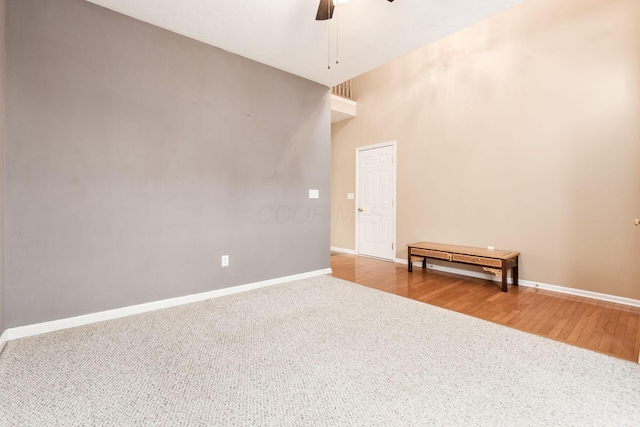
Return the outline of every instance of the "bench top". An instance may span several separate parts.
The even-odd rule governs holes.
[[[490,258],[501,259],[509,259],[514,258],[520,255],[520,252],[496,249],[492,250],[484,248],[471,247],[436,243],[424,242],[407,244],[407,247],[446,252]]]

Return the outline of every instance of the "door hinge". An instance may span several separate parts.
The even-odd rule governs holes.
[[[394,248],[394,243],[392,243],[392,251]]]

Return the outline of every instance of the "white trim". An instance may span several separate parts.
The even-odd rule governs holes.
[[[9,333],[7,332],[10,330],[6,329],[0,336],[0,352],[1,354],[8,340]]]
[[[519,279],[519,285],[523,286],[583,297],[640,308],[640,300],[637,300],[629,298],[572,288]],[[453,267],[442,266],[431,264],[427,264],[427,268],[439,271],[450,273],[492,281],[501,281],[501,279],[492,274],[466,270]],[[407,260],[396,258],[394,262],[407,265]],[[413,265],[421,268],[423,262],[414,262]],[[512,279],[508,278],[508,283],[512,285]]]
[[[341,253],[347,254],[356,255],[356,251],[355,250],[347,249],[336,247],[331,246],[330,249],[331,251]]]
[[[381,258],[392,262],[397,252],[396,232],[397,224],[397,141],[390,141],[382,143],[359,147],[355,149],[356,166],[355,171],[355,204],[356,208],[354,209],[355,221],[355,254],[359,254],[358,216],[359,194],[359,156],[360,152],[379,148],[392,147],[393,151],[392,167],[393,187],[393,196],[392,194],[393,208],[392,241],[393,248],[391,252],[391,258]]]
[[[99,322],[157,310],[191,303],[266,287],[278,284],[332,273],[332,268],[319,270],[257,282],[200,293],[146,303],[79,316],[12,328],[8,329],[3,336],[7,335],[7,340],[12,340]]]
[[[347,99],[337,95],[331,94],[331,123],[334,124],[344,120],[346,120],[357,116],[357,104],[355,101]]]
[[[531,287],[555,292],[567,294],[589,298],[604,301],[640,308],[640,300],[633,299],[619,296],[572,288],[523,280],[519,280],[519,284],[526,287]]]
[[[333,94],[331,94],[331,97],[332,101],[335,100],[345,104],[348,105],[355,107],[357,106],[357,102],[356,101]]]

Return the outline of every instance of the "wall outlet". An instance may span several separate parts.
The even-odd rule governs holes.
[[[222,267],[226,267],[229,266],[229,256],[227,255],[223,255],[221,258],[221,265]]]
[[[494,247],[492,246],[487,246],[487,248],[488,250],[493,251],[494,249]]]
[[[318,199],[319,197],[319,190],[315,189],[310,189],[309,192],[309,199]]]
[[[354,193],[347,193],[347,199],[349,200],[353,200],[354,198]]]

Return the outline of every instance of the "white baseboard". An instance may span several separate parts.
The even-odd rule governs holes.
[[[640,300],[595,292],[572,288],[519,279],[519,285],[521,286],[534,288],[583,297],[625,305],[635,307],[640,307]],[[501,281],[501,279],[492,274],[466,270],[453,267],[442,266],[431,264],[427,264],[427,268],[439,271],[487,280],[496,281]],[[407,260],[396,258],[394,262],[407,265]],[[421,268],[423,262],[414,262],[414,266]],[[512,285],[512,279],[508,278],[507,282]]]
[[[248,291],[278,284],[332,273],[332,268],[319,270],[247,284],[179,297],[146,303],[84,315],[35,324],[11,328],[2,335],[6,340],[12,340],[70,328],[128,316],[205,300]]]
[[[0,337],[0,352],[1,354],[8,340],[8,330],[5,330]]]
[[[589,298],[604,301],[640,308],[640,300],[623,297],[607,294],[573,288],[564,287],[560,286],[525,280],[519,280],[519,284],[526,287],[531,287],[555,292],[567,294]]]
[[[341,248],[332,246],[331,248],[330,246],[330,250],[335,252],[347,254],[356,255],[356,251],[354,250]]]

